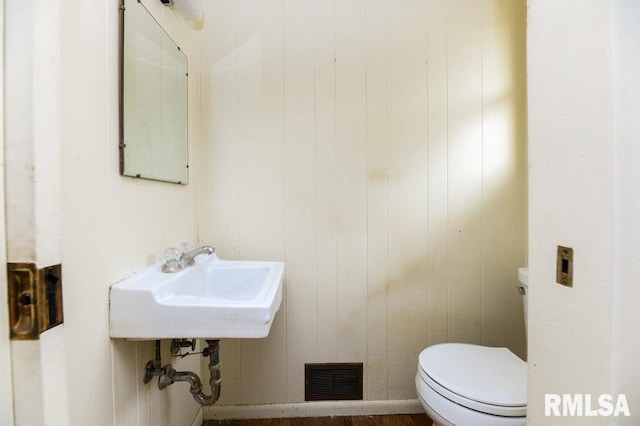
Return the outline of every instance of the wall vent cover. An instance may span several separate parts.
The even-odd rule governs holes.
[[[305,401],[332,400],[363,400],[363,363],[327,363],[325,364],[305,364]]]

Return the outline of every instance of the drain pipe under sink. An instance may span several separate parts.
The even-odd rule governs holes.
[[[212,391],[210,395],[203,393],[203,385],[198,375],[190,371],[176,371],[170,364],[160,367],[160,341],[156,340],[156,360],[148,362],[145,368],[144,383],[149,383],[153,376],[159,376],[158,383],[158,387],[162,390],[176,382],[184,381],[190,385],[190,391],[194,399],[201,405],[213,405],[219,398],[221,390],[221,382],[219,352],[219,340],[206,340],[208,347],[203,350],[202,355],[210,359],[208,366],[210,374],[210,383]]]

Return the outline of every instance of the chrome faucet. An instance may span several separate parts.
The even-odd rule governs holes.
[[[214,247],[208,246],[203,246],[198,248],[185,252],[180,256],[180,263],[184,269],[185,268],[194,264],[194,258],[202,254],[210,255],[216,252]]]
[[[162,272],[169,273],[173,273],[178,272],[194,264],[194,259],[201,254],[212,255],[216,250],[210,246],[204,246],[202,247],[182,252],[182,250],[177,248],[169,248],[165,253],[165,262],[162,267]]]

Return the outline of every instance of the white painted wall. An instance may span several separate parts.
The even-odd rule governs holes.
[[[7,121],[7,161],[11,159],[11,168],[7,170],[7,207],[9,261],[34,261],[40,266],[63,262],[64,325],[45,332],[37,342],[12,342],[16,425],[191,425],[199,408],[184,385],[176,385],[167,391],[158,391],[155,384],[142,385],[142,369],[154,355],[153,342],[131,342],[109,339],[108,286],[158,259],[166,247],[198,239],[200,179],[199,140],[198,40],[183,21],[157,2],[145,1],[159,21],[191,57],[190,128],[191,185],[181,186],[123,178],[118,173],[118,2],[49,1],[25,2],[12,0],[7,3],[7,58]],[[163,362],[172,362],[177,369],[199,370],[199,359],[170,360],[165,350]]]
[[[221,404],[295,403],[304,400],[304,362],[364,362],[366,400],[402,400],[415,398],[413,379],[419,352],[428,345],[449,340],[507,346],[524,356],[524,335],[521,298],[515,290],[517,268],[525,263],[525,174],[524,3],[509,0],[347,1],[246,1],[222,0],[204,3],[206,17],[201,34],[203,169],[203,240],[214,244],[222,258],[285,260],[286,264],[286,297],[268,338],[260,340],[224,340],[221,345],[224,382]]]
[[[64,1],[61,8],[62,48],[62,227],[65,322],[70,415],[70,424],[159,425],[190,425],[198,408],[185,385],[175,385],[166,391],[159,391],[155,381],[148,385],[141,384],[144,365],[155,356],[153,342],[129,342],[122,340],[110,340],[108,324],[108,286],[141,268],[159,260],[165,248],[198,239],[199,191],[200,179],[198,113],[199,104],[197,42],[192,36],[192,32],[172,11],[151,0],[143,2],[190,58],[189,110],[190,114],[190,185],[183,186],[120,177],[118,170],[118,2],[104,2],[100,5],[83,1]],[[163,363],[170,362],[178,369],[199,370],[199,359],[170,360],[165,350]]]
[[[636,223],[639,211],[637,200],[637,163],[640,158],[637,145],[639,42],[640,9],[634,1],[565,1],[529,0],[528,5],[528,39],[529,153],[530,225],[529,229],[530,297],[528,417],[530,425],[636,424],[640,415],[637,362],[640,318],[637,308],[638,254],[635,243],[640,235]],[[550,418],[544,416],[544,393],[601,395],[603,393],[628,393],[632,418]],[[557,244],[574,247],[574,286],[571,290],[555,284],[555,257]]]

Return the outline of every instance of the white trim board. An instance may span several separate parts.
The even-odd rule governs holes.
[[[385,415],[392,414],[415,414],[425,412],[417,398],[410,400],[374,401],[330,401],[253,405],[227,405],[203,407],[205,420],[248,419],[275,418],[314,417],[335,416]]]

